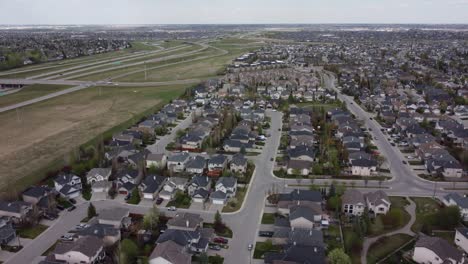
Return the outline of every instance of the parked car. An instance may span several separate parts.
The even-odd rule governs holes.
[[[262,237],[272,237],[274,233],[275,232],[267,231],[259,231],[259,236]]]
[[[407,164],[407,163],[404,159],[402,162],[403,164]]]
[[[65,241],[73,241],[73,236],[70,234],[64,234],[66,235],[62,235],[60,238],[60,240]]]
[[[69,203],[76,204],[76,200],[72,198],[68,200],[71,202]]]
[[[159,205],[163,202],[163,198],[157,198],[156,203],[158,205]]]
[[[76,209],[76,206],[72,206],[67,209],[69,212],[70,212]]]
[[[56,205],[56,208],[61,211],[63,211],[65,208],[64,207],[60,205]]]
[[[124,198],[126,201],[130,199],[132,195],[131,194],[130,192],[129,194],[126,194],[128,195]]]
[[[226,244],[228,243],[228,239],[221,237],[216,237],[212,240],[216,243]]]
[[[174,206],[170,206],[169,208],[168,206],[168,211],[175,211],[178,209]]]
[[[213,250],[217,251],[221,250],[221,247],[218,245],[210,245],[209,248]]]
[[[253,247],[253,244],[249,244],[248,246],[248,250],[251,251],[252,251]]]
[[[45,214],[43,215],[45,219],[50,220],[54,220],[58,217],[57,216],[50,214]]]
[[[90,225],[86,224],[80,223],[82,224],[78,224],[75,228],[78,230],[79,229],[83,229],[89,227],[89,226]]]

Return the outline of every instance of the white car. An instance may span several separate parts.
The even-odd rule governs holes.
[[[175,211],[178,209],[174,206],[170,206],[169,208],[168,206],[168,211]]]

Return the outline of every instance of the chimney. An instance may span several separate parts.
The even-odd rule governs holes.
[[[317,251],[317,247],[314,247],[314,251],[316,254]]]
[[[297,244],[296,240],[295,242],[294,240],[293,245],[296,246]],[[315,251],[315,248],[314,249]]]
[[[188,229],[189,225],[189,220],[186,220],[186,226]]]

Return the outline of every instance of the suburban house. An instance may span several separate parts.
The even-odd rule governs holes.
[[[290,212],[289,215],[289,219],[291,228],[304,229],[312,229],[316,224],[317,222],[319,226],[322,219],[322,211],[320,207],[312,208],[309,206],[301,206],[300,201],[298,201],[297,205],[289,208]]]
[[[159,192],[159,197],[164,199],[165,200],[171,200],[174,196],[177,191],[185,191],[187,184],[188,180],[187,178],[177,177],[168,177],[166,183],[163,187],[163,190]]]
[[[231,161],[230,164],[230,171],[236,173],[245,173],[247,169],[247,164],[248,164],[247,160],[244,156],[243,154],[238,153],[233,156]]]
[[[236,193],[237,187],[237,178],[233,177],[220,177],[217,182],[215,186],[215,191],[210,194],[210,199],[213,204],[224,205],[230,197],[234,197]]]
[[[46,186],[32,186],[25,190],[22,194],[23,201],[36,205],[43,199],[47,199],[48,196],[54,193],[54,191],[50,188]]]
[[[107,181],[109,178],[111,174],[112,170],[111,168],[93,168],[86,174],[87,183],[91,185],[96,182]]]
[[[181,153],[176,153],[170,156],[167,160],[167,165],[168,169],[174,172],[182,172],[185,170],[185,166],[188,161],[190,157],[189,153],[183,152]]]
[[[442,238],[438,237],[432,237],[424,235],[421,235],[417,241],[415,245],[412,257],[412,260],[418,263],[443,263],[460,264],[464,263],[464,257],[463,253],[453,246],[446,240]]]
[[[210,189],[211,185],[211,179],[207,176],[199,175],[195,175],[197,176],[192,177],[187,188],[189,196],[190,195],[194,195],[195,191],[202,189],[206,190],[207,191]]]
[[[211,176],[220,176],[222,172],[226,167],[227,163],[227,157],[223,155],[217,155],[212,157],[211,157],[208,162],[208,175]]]
[[[63,196],[69,198],[73,198],[77,197],[81,194],[82,186],[81,182],[81,178],[73,174],[69,173],[60,173],[54,180],[54,184],[56,191],[60,193]]]
[[[167,228],[170,229],[174,229],[188,231],[195,231],[199,228],[203,227],[203,220],[200,215],[191,213],[178,213],[172,218],[167,222]]]
[[[53,262],[53,261],[69,263],[76,263],[91,264],[101,262],[105,257],[104,245],[102,240],[94,236],[86,236],[80,238],[75,241],[71,242],[59,242],[55,247],[53,251],[46,259],[48,261]]]
[[[78,230],[76,234],[80,237],[90,236],[94,236],[102,240],[104,244],[105,247],[115,245],[115,243],[119,242],[121,238],[121,235],[120,228],[116,228],[114,225],[95,223],[87,227],[82,229]]]
[[[97,217],[99,225],[100,224],[112,225],[116,228],[126,227],[130,224],[131,220],[129,216],[129,210],[124,208],[118,207],[112,207],[114,208],[109,208],[102,210],[99,211]]]
[[[145,178],[138,187],[142,193],[144,199],[154,200],[157,196],[158,193],[161,189],[166,180],[166,178],[161,176],[153,175],[147,175]]]
[[[192,255],[187,252],[186,248],[182,246],[171,240],[169,240],[158,244],[154,249],[149,258],[149,264],[188,264],[192,263],[191,258],[192,260]]]
[[[127,195],[131,193],[134,190],[141,180],[142,176],[137,170],[127,168],[122,170],[121,170],[117,173],[116,177],[118,181],[117,186],[118,184],[118,193],[120,194]]]
[[[352,175],[361,176],[368,176],[375,175],[377,171],[377,163],[375,160],[371,159],[366,159],[363,158],[359,159],[355,159],[350,161],[351,165],[351,171]]]
[[[21,201],[16,201],[10,202],[4,201],[0,201],[0,217],[10,217],[13,222],[15,224],[24,222],[28,217],[33,208],[33,205],[27,202]]]
[[[360,191],[352,189],[347,189],[344,193],[341,198],[342,200],[342,212],[346,214],[347,215],[359,216],[363,214],[366,207],[366,202],[364,196]]]
[[[3,217],[5,216],[1,217],[0,218],[0,245],[5,245],[9,243],[15,239],[16,237],[16,231],[13,227],[13,223],[11,221],[9,217]]]
[[[442,200],[443,203],[447,206],[458,206],[459,209],[461,214],[464,221],[468,221],[468,197],[461,196],[457,193],[451,193],[446,195],[445,195]]]
[[[178,214],[167,223],[168,227],[165,232],[161,234],[156,242],[158,246],[168,241],[172,241],[189,251],[196,252],[206,252],[208,248],[208,245],[213,235],[214,231],[212,228],[202,228],[203,221],[200,215],[189,213],[181,213],[183,214]]]
[[[167,157],[165,154],[161,153],[150,153],[147,155],[146,162],[146,167],[149,168],[153,167],[158,168],[165,168],[167,161]]]
[[[186,164],[185,168],[186,172],[193,174],[202,174],[204,171],[206,167],[206,160],[204,157],[200,156],[196,156],[194,157],[190,157],[190,158]]]
[[[264,263],[271,264],[282,263],[286,264],[293,263],[304,263],[325,264],[325,250],[323,247],[291,244],[283,251],[279,253],[274,252],[270,252],[266,253],[264,259]]]
[[[312,167],[312,163],[311,161],[303,160],[289,160],[287,166],[287,174],[292,175],[296,174],[299,175],[307,175],[309,174]]]
[[[379,190],[377,191],[366,194],[366,203],[370,213],[371,212],[372,212],[376,214],[385,214],[390,210],[391,202],[387,195],[384,191]]]
[[[464,227],[462,228],[456,228],[455,238],[454,239],[454,243],[459,247],[466,253],[464,254],[468,253],[468,228]]]
[[[283,215],[289,215],[291,211],[291,207],[293,209],[298,206],[306,206],[310,209],[314,211],[321,212],[317,214],[321,214],[322,195],[319,191],[307,190],[301,190],[297,189],[289,193],[284,193],[279,195],[278,199],[277,208],[279,213]]]

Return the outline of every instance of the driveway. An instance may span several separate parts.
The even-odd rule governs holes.
[[[193,202],[192,200],[191,206],[190,204],[189,210],[204,210],[208,209],[208,205],[210,204],[206,204],[198,202]]]

